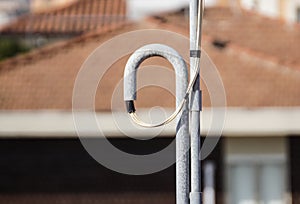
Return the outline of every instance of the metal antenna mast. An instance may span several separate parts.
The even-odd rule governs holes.
[[[200,113],[202,108],[200,84],[200,67],[201,45],[202,22],[204,7],[204,0],[190,0],[190,72],[191,78],[189,85],[187,85],[187,70],[185,62],[179,54],[173,49],[167,46],[159,44],[155,44],[147,45],[139,49],[131,55],[126,65],[124,75],[124,98],[128,112],[135,123],[143,127],[150,128],[162,126],[167,124],[176,118],[177,119],[176,138],[176,204],[201,204],[202,200],[201,195],[201,168],[200,145]],[[158,124],[149,124],[141,121],[135,112],[134,100],[136,100],[136,74],[139,66],[144,60],[154,56],[160,56],[170,61],[175,70],[176,76],[176,111],[164,121]],[[190,149],[191,160],[189,154],[189,147]]]
[[[201,196],[201,164],[200,147],[201,143],[200,130],[200,112],[202,108],[201,98],[200,81],[200,68],[201,44],[201,32],[203,12],[203,0],[190,0],[190,75],[192,79],[196,74],[196,80],[193,86],[192,91],[190,95],[190,123],[191,145],[191,183],[190,204],[200,204],[202,199]]]

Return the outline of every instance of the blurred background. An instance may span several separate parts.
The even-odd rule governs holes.
[[[137,176],[124,175],[105,168],[94,160],[85,150],[78,139],[73,122],[72,113],[72,95],[76,76],[85,60],[98,46],[117,35],[142,29],[163,29],[189,37],[188,0],[0,0],[0,188],[0,203],[9,204],[72,204],[103,203],[107,204],[122,203],[138,204],[163,203],[175,203],[175,165],[151,175]],[[227,114],[222,137],[213,152],[203,161],[202,172],[202,186],[204,193],[204,204],[300,204],[300,28],[300,0],[206,0],[203,28],[203,48],[216,66],[223,81],[227,99]],[[171,125],[166,132],[151,140],[136,140],[129,137],[119,130],[113,120],[111,103],[114,91],[122,78],[124,69],[128,56],[124,56],[111,66],[99,83],[95,101],[96,117],[105,124],[103,136],[87,131],[86,137],[92,140],[103,140],[105,135],[113,145],[129,153],[141,155],[152,153],[162,149],[173,141],[175,134],[175,124]],[[159,87],[145,87],[139,93],[138,107],[145,113],[152,107],[159,106],[169,111],[174,110],[175,99],[170,92]],[[212,106],[206,84],[201,81],[203,92],[203,118],[209,118]],[[158,58],[144,62],[148,65],[171,67],[166,61]],[[107,55],[99,58],[99,69],[105,69],[100,63],[121,47],[116,46],[107,51]],[[128,130],[142,139],[148,137],[147,131]],[[210,125],[204,122],[201,134],[204,140]],[[156,80],[173,82],[174,76],[169,79],[156,75]],[[125,112],[121,98],[120,110]]]

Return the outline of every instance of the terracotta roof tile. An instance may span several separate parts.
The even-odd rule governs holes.
[[[126,4],[125,0],[80,0],[66,7],[57,10],[28,15],[21,18],[14,23],[3,28],[0,33],[8,35],[11,34],[18,34],[22,35],[27,34],[33,34],[37,33],[42,34],[80,34],[87,31],[98,29],[108,29],[116,26],[122,23],[126,20]]]
[[[286,65],[294,68],[300,70],[300,47],[298,46],[300,43],[300,26],[296,24],[294,25],[286,24],[279,20],[275,20],[248,12],[235,12],[226,7],[217,7],[206,9],[204,17],[204,26],[203,33],[213,39],[239,45],[253,54],[262,56],[271,60],[276,60],[277,63]],[[172,24],[187,30],[188,28],[188,18],[184,18],[182,12],[175,13],[169,14],[163,16],[162,25],[164,20],[168,24]]]
[[[114,36],[122,33],[143,28],[162,28],[188,35],[188,30],[184,22],[184,16],[173,16],[176,21],[168,19],[163,23],[153,19],[129,25],[112,32],[90,34],[65,43],[53,45],[25,55],[0,63],[0,109],[10,110],[14,109],[53,109],[70,110],[72,106],[72,92],[76,76],[83,62],[92,51],[102,43]],[[239,40],[236,35],[224,39],[231,41],[223,50],[212,44],[216,34],[209,34],[210,30],[205,33],[203,47],[217,67],[223,80],[227,96],[228,106],[253,108],[258,107],[281,106],[300,106],[300,72],[292,68],[286,63],[279,63],[280,56],[268,53],[268,49],[248,44],[239,44]],[[125,65],[128,55],[115,62],[101,81],[95,100],[95,108],[100,111],[109,111],[111,107],[111,99],[116,85],[122,78]],[[174,97],[168,91],[155,87],[140,90],[137,102],[137,107],[150,107],[158,105],[166,107],[174,107],[175,103]],[[210,106],[209,93],[203,83],[204,106]],[[166,62],[159,59],[154,59],[155,64],[169,66]],[[153,80],[169,80],[172,84],[174,79],[162,79],[157,75]],[[273,41],[285,46],[286,41]],[[207,21],[204,28],[209,30],[209,21]],[[120,97],[120,107],[124,105]],[[271,60],[264,56],[272,56]],[[112,47],[112,51],[119,47]]]

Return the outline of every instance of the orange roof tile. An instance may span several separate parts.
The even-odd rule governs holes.
[[[204,27],[203,29],[204,35],[209,36],[212,40],[216,40],[224,42],[229,42],[229,44],[236,44],[241,48],[254,55],[263,57],[264,58],[300,70],[300,26],[296,24],[293,25],[285,23],[281,21],[268,18],[245,11],[236,12],[226,7],[215,7],[213,8],[206,9],[204,16]],[[161,24],[167,23],[165,24],[176,26],[186,30],[188,29],[188,18],[182,16],[185,14],[182,12],[167,14],[160,17]]]
[[[176,21],[167,18],[164,22],[152,19],[125,26],[112,32],[89,34],[68,42],[49,46],[28,54],[0,63],[0,109],[10,110],[23,109],[53,109],[70,110],[72,106],[72,93],[76,76],[82,64],[92,51],[102,43],[114,36],[126,32],[146,28],[164,28],[187,35],[188,30],[185,24],[178,24],[184,21],[184,16],[172,16]],[[223,39],[231,41],[223,50],[213,45],[214,35],[206,31],[203,40],[203,47],[217,67],[223,80],[227,97],[227,105],[235,107],[246,107],[250,108],[257,107],[280,106],[300,106],[300,72],[286,63],[278,63],[279,56],[269,54],[268,49],[246,44],[239,45],[240,40],[236,36]],[[114,89],[123,76],[124,67],[128,57],[127,56],[114,63],[101,81],[95,99],[95,108],[99,111],[111,111],[111,101]],[[155,87],[140,90],[137,102],[137,107],[150,107],[158,105],[165,107],[174,107],[175,103],[174,97],[168,91]],[[204,106],[210,106],[209,93],[203,83],[203,92]],[[164,60],[155,59],[155,64],[167,66]],[[273,43],[284,44],[281,46],[289,46],[281,41],[274,41]],[[209,21],[204,24],[204,30],[208,29]],[[275,60],[266,58],[265,55],[273,56]],[[121,45],[116,45],[112,50],[117,49]],[[101,57],[108,58],[111,52],[107,52],[107,56]],[[156,79],[166,80],[157,75]],[[273,27],[273,33],[278,27]],[[252,54],[258,52],[264,55]]]
[[[125,0],[80,0],[63,8],[51,11],[32,14],[22,17],[14,23],[11,24],[3,28],[0,33],[9,35],[10,34],[37,34],[35,33],[44,34],[58,34],[71,35],[80,34],[87,31],[94,30],[107,30],[115,27],[123,23],[126,17],[126,4]]]

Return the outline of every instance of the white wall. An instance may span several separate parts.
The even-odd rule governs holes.
[[[248,10],[253,10],[253,9],[264,15],[275,18],[280,18],[280,0],[240,0],[241,2],[242,7]],[[284,13],[283,18],[288,22],[296,22],[297,18],[297,8],[300,8],[300,0],[284,0],[284,2],[282,10]]]
[[[280,16],[280,1],[278,0],[260,0],[259,2],[259,6],[258,6],[259,11],[267,16],[271,17],[275,17],[275,18]]]
[[[129,18],[137,20],[146,16],[151,15],[158,13],[177,10],[181,8],[188,7],[190,0],[127,0],[127,5]],[[218,0],[205,0],[205,5],[208,6],[212,6],[216,4]]]
[[[297,18],[297,8],[300,8],[300,0],[291,0],[287,1],[286,15],[286,19],[290,22],[296,22]]]
[[[245,8],[249,10],[255,10],[267,16],[272,17],[279,17],[280,13],[280,4],[279,0],[241,0],[241,5]]]
[[[172,2],[167,0],[127,0],[128,4],[127,3],[128,13],[129,17],[133,19],[138,19],[145,16],[153,14],[171,10],[175,10],[180,7],[184,5],[188,5],[188,1],[178,0],[172,0]]]
[[[240,3],[241,1],[241,6],[246,9],[249,10],[253,9],[255,6],[255,1],[253,0],[241,0]]]

